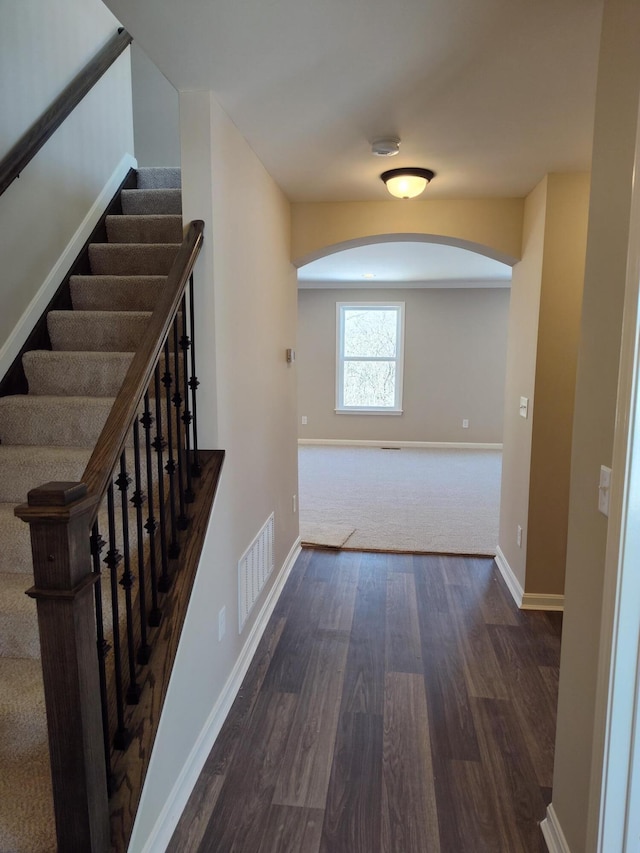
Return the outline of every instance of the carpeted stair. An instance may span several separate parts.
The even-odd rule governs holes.
[[[122,215],[106,217],[107,243],[89,246],[91,275],[73,276],[70,282],[73,311],[51,311],[46,319],[53,350],[27,352],[22,360],[29,387],[28,395],[0,398],[0,853],[43,853],[56,850],[51,794],[47,739],[35,603],[23,593],[33,584],[28,525],[14,517],[14,505],[25,501],[28,490],[48,481],[80,479],[158,297],[182,239],[180,175],[179,169],[139,169],[136,189],[121,191]]]

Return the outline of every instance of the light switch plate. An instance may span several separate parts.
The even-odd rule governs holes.
[[[529,398],[521,396],[520,399],[519,413],[521,417],[526,419],[528,416],[528,412]]]
[[[608,517],[609,513],[610,486],[611,480],[611,469],[606,466],[601,466],[600,471],[600,477],[598,491],[598,510],[604,515]]]

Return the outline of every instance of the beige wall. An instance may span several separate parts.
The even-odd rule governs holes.
[[[563,636],[552,805],[572,853],[595,852],[594,838],[588,839],[590,775],[599,780],[602,766],[601,721],[594,718],[599,647],[610,639],[601,636],[600,627],[607,530],[607,519],[597,511],[597,490],[600,464],[611,465],[612,458],[617,384],[637,119],[640,94],[640,4],[635,0],[605,0],[598,82],[588,234],[580,346],[575,401],[566,574],[566,603]]]
[[[409,239],[432,236],[439,242],[446,242],[480,252],[503,262],[512,264],[521,257],[523,199],[495,199],[387,201],[381,202],[297,203],[292,205],[292,259],[297,267],[333,251],[364,242],[378,242],[381,236]]]
[[[529,480],[533,417],[524,420],[519,414],[520,396],[529,397],[530,411],[534,411],[534,395],[540,295],[542,277],[547,189],[547,177],[529,194],[525,204],[522,243],[522,260],[513,267],[508,335],[505,395],[499,546],[513,572],[524,590],[526,575],[527,521],[529,509]],[[518,524],[523,528],[522,547],[518,547],[516,535]]]
[[[203,217],[206,221],[205,246],[196,277],[199,304],[196,335],[201,386],[198,406],[201,447],[217,444],[228,452],[160,725],[130,849],[142,850],[201,732],[205,731],[212,713],[235,666],[260,609],[298,537],[297,515],[293,513],[292,496],[297,490],[296,381],[295,368],[286,364],[286,348],[295,346],[297,298],[295,271],[290,263],[290,205],[209,92],[181,93],[183,184],[185,218]],[[242,632],[238,634],[237,562],[271,512],[275,512],[275,570]],[[225,605],[227,632],[222,642],[218,642],[218,611]]]
[[[86,218],[92,215],[93,205],[120,166],[125,155],[133,155],[130,62],[128,49],[112,66],[0,198],[0,293],[2,308],[0,315],[0,373],[6,371],[67,270],[61,269],[57,280],[48,281],[52,270]],[[0,17],[0,156],[4,156],[59,93],[115,32],[119,23],[99,0],[31,0],[27,3],[2,3]],[[31,302],[46,289],[40,310],[32,317],[26,316]],[[87,233],[69,259],[69,265],[83,246]]]
[[[504,419],[504,439],[499,548],[524,592],[533,595],[563,595],[564,584],[573,409],[585,254],[589,191],[589,174],[548,174],[526,199],[522,259],[513,270]],[[528,419],[519,415],[520,396],[529,398]],[[517,525],[522,526],[522,546],[517,545]]]
[[[297,356],[299,437],[305,439],[321,439],[500,443],[502,439],[503,401],[509,288],[465,289],[446,289],[339,290],[335,289],[300,290],[298,298],[298,335]],[[405,347],[403,412],[401,416],[335,414],[336,341],[336,301],[382,301],[405,301]],[[462,429],[463,418],[469,419],[469,429]],[[309,418],[306,426],[301,425],[302,414]]]
[[[179,95],[177,91],[147,56],[138,44],[134,41],[131,47],[131,63],[132,91],[135,155],[140,166],[180,166],[180,140]]]
[[[573,413],[585,261],[589,195],[589,174],[557,175],[547,176],[546,210],[536,360],[529,502],[525,593],[563,594],[564,590]]]

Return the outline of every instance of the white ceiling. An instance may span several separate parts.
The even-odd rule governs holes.
[[[525,196],[546,173],[589,169],[602,0],[291,0],[106,0],[110,8],[177,89],[210,88],[291,201],[385,200],[388,196],[378,174],[386,168],[410,165],[432,168],[437,175],[427,190],[428,197]],[[403,140],[399,156],[378,159],[369,153],[372,139],[390,133]]]
[[[395,241],[361,246],[340,251],[307,264],[298,270],[299,289],[351,285],[369,288],[394,287],[491,287],[510,286],[512,267],[466,249],[434,243]]]

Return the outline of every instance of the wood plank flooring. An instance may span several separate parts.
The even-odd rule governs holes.
[[[561,624],[561,614],[518,611],[491,559],[304,550],[293,569],[241,689],[168,847],[169,853],[490,853],[543,853],[546,849],[539,828],[551,791]]]

